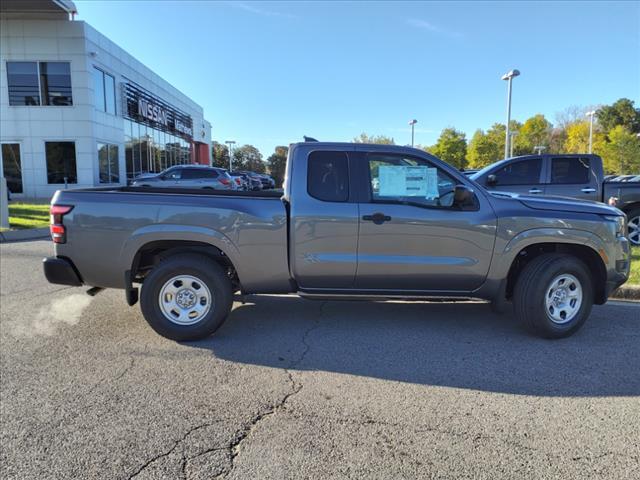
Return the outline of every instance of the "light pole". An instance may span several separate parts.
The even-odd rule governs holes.
[[[543,151],[546,150],[546,146],[534,146],[534,153],[538,154],[538,155],[542,154]]]
[[[414,119],[408,122],[411,127],[411,146],[414,147],[414,128],[417,121],[418,120]]]
[[[228,145],[229,159],[229,170],[231,173],[232,169],[232,146],[237,142],[235,141],[229,140],[224,142]]]
[[[519,133],[515,131],[509,133],[510,141],[509,145],[510,145],[509,157],[513,157],[513,150],[514,142],[513,137],[514,137]]]
[[[592,153],[593,133],[593,127],[594,115],[597,113],[594,111],[590,111],[586,113],[586,116],[590,117],[589,139],[589,143],[588,152],[590,154]]]
[[[507,113],[506,133],[505,140],[505,148],[504,155],[506,159],[509,152],[509,143],[510,139],[509,135],[510,131],[511,107],[512,85],[512,79],[520,75],[520,70],[514,69],[500,77],[504,80],[508,81],[508,90]]]

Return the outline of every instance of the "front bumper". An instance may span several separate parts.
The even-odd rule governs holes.
[[[43,260],[43,267],[45,276],[50,283],[74,286],[81,286],[83,283],[81,278],[75,266],[71,260],[63,257],[48,257]]]

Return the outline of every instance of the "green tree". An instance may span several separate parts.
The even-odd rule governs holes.
[[[544,146],[548,150],[550,144],[552,128],[552,124],[540,113],[526,120],[522,126],[516,139],[516,144],[518,148],[518,154],[525,154],[534,153],[534,147],[539,146]]]
[[[590,122],[583,120],[569,125],[566,130],[566,139],[564,146],[563,153],[587,153],[589,148],[589,138]],[[602,147],[605,140],[604,135],[594,129],[593,136],[593,153],[599,153],[602,151]]]
[[[599,123],[603,130],[608,133],[617,126],[623,126],[631,133],[640,133],[640,109],[634,107],[634,101],[626,98],[621,98],[609,106],[604,106],[599,109],[596,114]]]
[[[388,137],[383,135],[376,135],[370,136],[364,132],[359,135],[359,136],[354,138],[353,141],[355,143],[380,144],[395,145],[394,139],[392,137]]]
[[[435,145],[428,149],[429,152],[459,169],[466,167],[467,143],[465,133],[456,130],[450,127],[443,130]]]
[[[482,168],[498,160],[503,158],[504,152],[504,139],[505,129],[504,125],[499,124],[495,124],[487,133],[480,129],[476,130],[468,146],[467,153],[468,167],[476,169]]]
[[[603,143],[601,156],[602,155],[606,173],[621,174],[630,174],[640,172],[640,140],[636,133],[631,132],[622,125],[618,125],[609,132],[609,142]]]
[[[212,166],[224,168],[228,168],[229,164],[229,151],[227,145],[221,144],[214,141],[212,147]]]
[[[262,159],[262,155],[257,148],[251,145],[244,145],[233,150],[233,170],[246,170],[258,173],[264,173],[266,169],[265,164]]]
[[[272,177],[275,180],[277,188],[281,186],[283,182],[285,173],[287,156],[288,154],[288,147],[284,146],[276,146],[273,154],[268,157],[267,162],[269,172]]]

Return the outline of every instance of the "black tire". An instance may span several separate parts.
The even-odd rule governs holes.
[[[582,261],[573,256],[565,254],[545,254],[536,258],[526,265],[518,277],[514,291],[513,299],[515,315],[529,331],[541,337],[555,339],[569,336],[576,332],[584,323],[590,314],[593,303],[593,287],[589,270]],[[564,323],[558,323],[551,318],[552,313],[547,310],[546,299],[550,291],[552,281],[562,275],[569,274],[579,281],[582,292],[582,302],[574,316]]]
[[[151,327],[159,334],[167,338],[177,341],[195,340],[205,338],[213,334],[225,321],[232,307],[233,299],[231,282],[221,266],[206,256],[195,254],[176,254],[163,260],[148,274],[143,283],[140,302],[143,315]],[[176,323],[167,317],[160,306],[161,290],[174,277],[179,275],[187,275],[196,279],[204,285],[213,301],[210,303],[208,312],[196,323],[189,325],[183,325]],[[195,283],[197,289],[199,284]]]
[[[640,208],[635,208],[626,213],[629,229],[628,227],[627,235],[630,242],[634,247],[640,247]],[[633,225],[635,228],[632,227],[632,223]]]

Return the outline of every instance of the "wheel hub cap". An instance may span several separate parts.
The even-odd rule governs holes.
[[[159,306],[162,313],[167,319],[176,324],[181,325],[192,325],[201,321],[213,307],[213,297],[211,293],[204,282],[195,276],[187,275],[177,275],[168,280],[163,286],[160,291],[158,301]]]
[[[640,216],[634,217],[628,220],[628,237],[631,243],[635,245],[640,245]]]
[[[582,287],[579,280],[574,276],[570,274],[561,274],[552,280],[547,290],[547,294],[545,300],[546,312],[550,320],[557,324],[563,324],[571,321],[577,314],[580,309],[582,303],[583,297]]]

